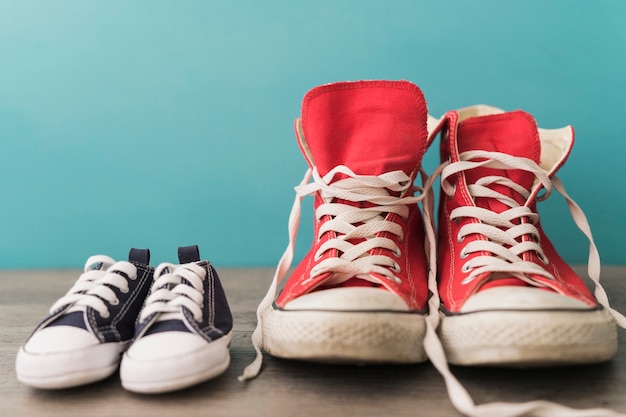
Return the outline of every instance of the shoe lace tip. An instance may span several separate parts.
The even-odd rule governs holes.
[[[239,378],[237,378],[239,382],[246,382],[253,379],[257,377],[260,371],[260,365],[255,362],[245,368],[242,374],[237,377]]]

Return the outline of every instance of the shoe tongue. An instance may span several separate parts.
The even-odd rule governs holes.
[[[137,264],[145,265],[149,265],[150,259],[150,249],[141,249],[131,248],[129,254],[129,262]]]
[[[199,262],[200,260],[199,249],[197,245],[193,245],[191,246],[179,247],[178,250],[179,264],[185,264],[195,262]]]
[[[410,175],[418,167],[425,149],[427,134],[426,120],[427,116],[426,104],[421,90],[413,84],[405,81],[361,81],[338,83],[320,86],[309,91],[303,100],[302,115],[302,126],[304,137],[300,137],[301,148],[310,165],[316,167],[322,176],[338,165],[344,165],[359,175],[379,175],[386,172],[401,170]]]
[[[504,153],[510,155],[529,159],[539,164],[540,160],[541,148],[536,122],[530,114],[520,111],[472,118],[459,123],[457,135],[457,144],[459,153],[475,150]],[[468,184],[472,184],[486,176],[498,176],[507,177],[530,191],[536,176],[529,172],[521,170],[507,170],[481,167],[464,172]],[[477,206],[500,212],[510,208],[496,200],[485,198],[476,198]],[[520,204],[524,204],[525,200],[521,195],[507,187],[491,183],[490,188],[505,195],[512,197]]]

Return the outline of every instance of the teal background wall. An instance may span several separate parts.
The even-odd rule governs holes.
[[[199,243],[203,254],[219,266],[268,266],[276,264],[287,242],[287,217],[294,197],[293,186],[300,181],[306,167],[296,145],[292,128],[304,92],[316,85],[341,80],[374,79],[409,79],[423,88],[433,114],[476,103],[487,103],[510,110],[521,108],[533,113],[542,127],[574,125],[578,139],[571,158],[560,174],[567,188],[587,213],[605,264],[624,264],[626,149],[625,101],[626,91],[626,1],[361,1],[319,0],[307,2],[279,1],[177,1],[147,0],[94,2],[19,0],[0,3],[0,268],[77,267],[91,254],[104,253],[122,259],[131,246],[152,248],[154,262],[175,260],[176,246]],[[547,231],[567,261],[585,263],[588,245],[569,217],[565,203],[556,194],[541,206]],[[311,242],[311,208],[304,211],[297,255],[302,256]],[[429,170],[436,166],[436,149],[431,149],[424,163]]]

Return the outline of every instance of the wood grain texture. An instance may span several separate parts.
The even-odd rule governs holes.
[[[61,391],[38,391],[22,385],[15,378],[14,362],[17,351],[52,303],[66,292],[78,276],[78,271],[0,271],[0,417],[50,416],[187,416],[290,416],[361,416],[413,416],[450,417],[459,415],[450,404],[442,379],[430,364],[407,366],[337,366],[285,361],[265,356],[263,371],[257,379],[247,383],[239,383],[236,378],[255,355],[249,338],[256,322],[255,311],[273,276],[272,269],[218,269],[235,317],[236,330],[231,348],[232,364],[227,372],[216,379],[183,391],[163,395],[149,396],[135,395],[121,388],[118,374],[97,384]],[[471,393],[477,403],[493,401],[526,401],[536,399],[548,399],[576,407],[608,407],[626,413],[626,331],[620,332],[620,348],[617,357],[609,363],[591,366],[537,369],[454,368],[455,373]],[[603,281],[614,308],[626,312],[626,268],[606,267],[603,272]]]

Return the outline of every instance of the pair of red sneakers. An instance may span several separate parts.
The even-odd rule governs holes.
[[[302,118],[296,121],[296,133],[302,151],[310,167],[299,187],[289,222],[290,243],[277,269],[273,284],[258,310],[259,325],[253,337],[256,346],[277,357],[314,361],[360,363],[415,363],[430,359],[450,383],[453,378],[445,362],[461,365],[551,365],[592,363],[610,360],[617,351],[616,321],[623,327],[624,317],[610,308],[599,281],[600,262],[584,213],[565,192],[555,173],[570,154],[574,139],[572,127],[552,130],[538,128],[532,116],[522,111],[509,112],[483,105],[448,112],[439,120],[429,117],[424,96],[418,87],[406,81],[360,81],[324,85],[309,91],[303,101]],[[542,228],[535,204],[548,197],[553,188],[565,196],[576,224],[590,240],[589,275],[595,285],[595,296],[557,253]],[[315,211],[314,240],[310,251],[290,275],[277,297],[277,288],[290,269],[299,221],[301,198],[313,194]],[[420,166],[425,152],[439,133],[442,165],[428,178]],[[437,237],[435,233],[432,183],[441,176]],[[473,414],[473,403],[464,401],[465,392],[451,392],[452,401],[465,414]],[[244,378],[258,374],[261,359],[260,354]],[[415,179],[421,173],[424,188],[414,186]]]

